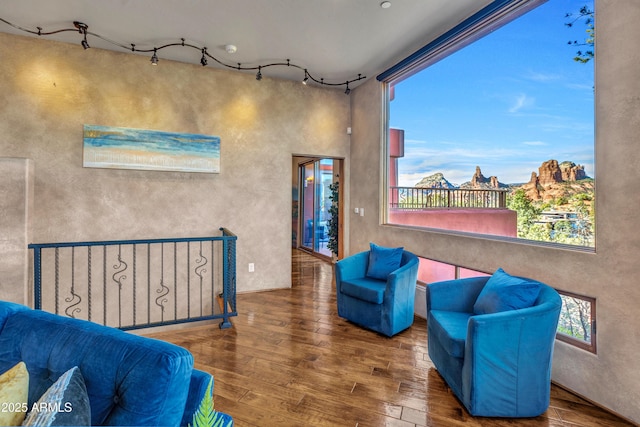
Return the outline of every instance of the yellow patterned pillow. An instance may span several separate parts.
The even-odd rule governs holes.
[[[21,426],[28,408],[28,397],[29,377],[25,362],[20,362],[9,370],[0,375],[0,426]]]

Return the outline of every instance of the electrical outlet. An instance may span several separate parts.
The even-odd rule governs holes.
[[[364,208],[360,208],[360,216],[364,216],[365,215],[364,210]]]
[[[354,210],[355,214],[358,214],[359,212],[359,208],[356,207]]]
[[[254,263],[249,263],[248,266],[248,270],[249,272],[253,272],[255,271],[255,267]]]

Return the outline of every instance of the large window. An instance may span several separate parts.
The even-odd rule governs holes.
[[[574,0],[500,0],[442,36],[402,65],[378,77],[389,86],[388,120],[389,132],[388,165],[387,222],[588,247],[595,247],[594,75],[593,58],[594,25],[593,0],[578,2]]]

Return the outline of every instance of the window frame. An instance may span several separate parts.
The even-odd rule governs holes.
[[[389,218],[390,124],[389,115],[392,86],[413,75],[451,54],[471,44],[490,32],[518,18],[529,11],[545,3],[548,0],[497,0],[492,3],[384,72],[377,76],[377,80],[382,84],[382,129],[381,154],[382,180],[380,184],[381,214],[382,224],[415,230],[415,226],[388,223]],[[420,227],[420,230],[433,231],[454,236],[466,236],[491,240],[504,241],[559,250],[570,250],[575,252],[596,253],[596,246],[588,247],[510,237],[490,235],[468,232]],[[561,295],[589,301],[591,310],[591,343],[556,331],[555,339],[597,355],[597,338],[596,299],[570,292],[555,289]],[[423,257],[428,260],[454,266],[457,276],[461,267],[445,262]]]
[[[561,290],[557,290],[561,297],[565,296],[567,297],[581,299],[590,303],[590,317],[591,321],[590,330],[590,343],[561,332],[556,332],[556,339],[594,354],[597,354],[597,331],[596,308],[596,298],[586,296],[571,292]]]
[[[382,202],[380,216],[382,224],[410,228],[415,226],[399,224],[389,222],[390,125],[390,103],[392,95],[393,86],[476,41],[485,35],[517,19],[528,12],[547,2],[549,0],[497,0],[493,2],[390,68],[380,74],[375,78],[383,84],[382,97],[382,148],[381,153],[383,157],[381,162],[382,172],[382,181],[380,185],[380,198]],[[419,229],[439,232],[447,234],[486,238],[492,240],[515,242],[528,245],[590,253],[596,253],[596,237],[594,233],[594,246],[582,246],[560,243],[478,233],[474,232],[425,227]]]

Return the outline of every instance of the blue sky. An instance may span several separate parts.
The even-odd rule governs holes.
[[[593,0],[550,0],[539,7],[412,77],[396,84],[395,97],[390,106],[390,127],[405,129],[405,157],[399,160],[399,186],[413,186],[425,176],[440,172],[451,182],[458,185],[470,180],[479,165],[485,177],[495,175],[503,183],[526,182],[544,161],[554,159],[583,165],[588,176],[594,177],[594,116],[593,61],[583,65],[572,60],[579,48],[567,45],[569,40],[583,41],[586,37],[586,25],[581,20],[568,29],[566,13],[577,13],[583,4],[593,8]]]

